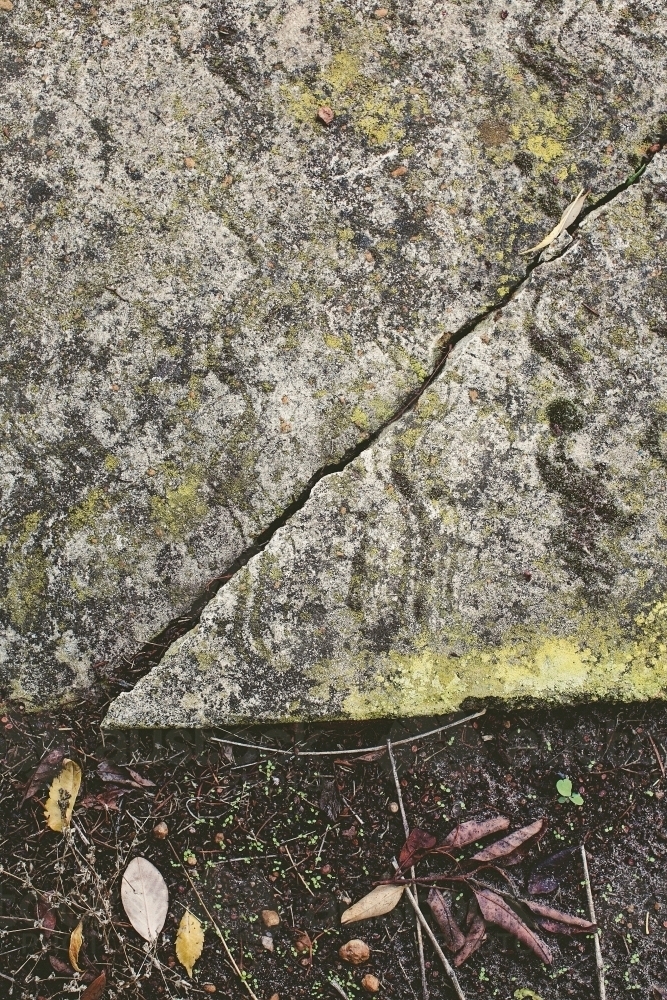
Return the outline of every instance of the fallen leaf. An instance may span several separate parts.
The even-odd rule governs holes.
[[[438,847],[437,851],[448,853],[455,848],[461,848],[498,832],[508,829],[510,821],[507,817],[498,816],[487,820],[471,820],[460,825],[452,831]]]
[[[471,402],[475,402],[479,399],[479,394],[478,390],[474,389],[469,389],[469,397],[471,401]]]
[[[551,907],[532,901],[525,900],[525,904],[536,917],[536,922],[542,929],[555,934],[566,934],[571,935],[575,934],[596,933],[597,925],[587,920],[561,912]]]
[[[186,970],[191,979],[194,965],[202,954],[204,942],[204,929],[199,919],[186,908],[179,925],[176,938],[176,957]]]
[[[97,772],[103,782],[122,786],[138,788],[155,787],[155,783],[148,779],[144,778],[137,772],[128,767],[124,767],[116,765],[106,760],[103,760],[98,763]]]
[[[83,941],[83,923],[81,920],[71,932],[68,953],[70,964],[75,971],[81,973],[83,970],[79,967],[78,960]]]
[[[72,971],[70,965],[69,965],[57,956],[51,954],[49,957],[49,962],[54,970],[62,975],[67,976],[67,978],[71,978]]]
[[[79,996],[79,1000],[100,1000],[101,997],[106,987],[106,975],[103,971],[98,977],[93,980],[83,993]]]
[[[485,862],[501,861],[506,865],[516,864],[523,858],[534,842],[545,833],[547,822],[545,818],[541,818],[533,823],[510,834],[474,855],[472,861]]]
[[[559,882],[556,874],[574,854],[578,854],[580,849],[577,845],[555,853],[535,864],[530,873],[527,892],[531,895],[545,895],[556,891],[559,886]]]
[[[520,252],[520,255],[527,255],[542,250],[548,246],[566,229],[576,220],[580,213],[587,197],[590,192],[582,188],[576,197],[565,210],[559,222],[554,228],[540,243],[535,246]]]
[[[329,106],[322,106],[318,108],[317,116],[323,123],[327,125],[331,123],[335,117],[334,112]]]
[[[496,925],[514,936],[523,944],[531,950],[546,964],[552,964],[552,955],[548,947],[536,933],[529,928],[510,905],[501,896],[489,889],[474,889],[475,896],[485,921]]]
[[[413,828],[409,834],[407,839],[400,852],[398,860],[399,870],[405,870],[414,866],[429,852],[435,847],[437,841],[435,836],[426,831],[417,828]]]
[[[454,918],[451,908],[451,896],[444,894],[436,888],[431,888],[427,900],[433,916],[441,931],[445,945],[451,952],[459,952],[465,944],[465,937]]]
[[[367,944],[363,941],[359,939],[353,939],[342,945],[339,951],[339,957],[344,961],[356,965],[366,962],[370,957],[370,950]]]
[[[476,952],[486,938],[486,925],[484,919],[475,907],[475,912],[468,929],[463,946],[459,952],[454,956],[453,963],[456,968],[460,967],[470,956]]]
[[[13,8],[13,4],[12,0],[0,0],[0,10],[10,12]]]
[[[370,751],[364,754],[357,755],[351,758],[338,758],[333,762],[336,764],[350,766],[358,762],[372,762],[381,758],[386,753],[386,749],[382,748],[374,751]]]
[[[149,942],[155,941],[165,922],[169,903],[168,890],[163,877],[156,867],[144,857],[135,857],[127,867],[122,877],[121,890],[121,900],[126,914],[132,925],[139,935]]]
[[[55,911],[51,907],[49,899],[45,896],[40,896],[37,901],[36,908],[37,918],[40,923],[45,940],[51,936],[51,932],[55,929],[57,919]]]
[[[404,885],[379,885],[342,914],[341,921],[343,925],[362,920],[380,916],[390,912],[397,906],[404,892]]]
[[[23,802],[32,797],[46,784],[50,784],[60,767],[65,755],[65,750],[62,748],[54,748],[45,755],[40,761],[29,782],[22,801]]]
[[[81,800],[81,805],[85,808],[112,810],[119,810],[118,801],[121,796],[125,794],[123,789],[111,786],[100,793],[96,795],[88,794]]]
[[[196,162],[194,158],[187,155],[184,159],[184,165],[186,169],[194,169],[196,165]]]
[[[408,171],[408,168],[404,165],[400,165],[391,172],[391,176],[394,178],[398,178],[405,175]]]
[[[342,807],[342,801],[338,790],[334,780],[325,780],[322,784],[319,802],[320,809],[325,812],[329,819],[335,822],[339,815]]]
[[[52,782],[45,808],[45,816],[48,828],[56,832],[61,832],[69,828],[76,798],[80,789],[82,773],[79,764],[65,757],[62,762],[62,769]]]

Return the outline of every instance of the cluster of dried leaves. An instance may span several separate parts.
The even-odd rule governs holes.
[[[121,880],[121,903],[130,923],[139,935],[151,945],[155,944],[166,920],[169,906],[168,888],[162,875],[156,867],[144,857],[137,856],[127,865]],[[46,755],[35,770],[24,795],[24,801],[37,796],[42,788],[50,781],[49,791],[44,808],[46,825],[51,830],[66,836],[69,832],[76,800],[81,786],[82,772],[79,764],[65,756],[63,750],[56,748]],[[191,977],[195,963],[203,953],[204,927],[196,916],[186,909],[180,922],[176,939],[176,956]],[[98,764],[97,773],[101,780],[111,785],[110,791],[117,796],[123,788],[150,788],[155,784],[129,767],[121,767],[104,760]],[[83,973],[79,960],[84,943],[84,924],[81,920],[70,934],[68,953],[70,966],[76,973]],[[43,898],[37,903],[37,916],[47,934],[56,928],[56,916],[47,899]],[[79,1000],[99,1000],[106,986],[106,976],[104,972],[91,981]]]
[[[384,915],[397,907],[410,880],[405,879],[405,873],[428,857],[439,856],[452,862],[452,870],[444,874],[429,874],[415,879],[417,884],[430,886],[428,904],[445,946],[454,954],[453,965],[458,967],[474,954],[486,938],[487,926],[491,924],[514,936],[546,964],[552,964],[552,953],[538,931],[554,934],[594,934],[597,929],[595,924],[530,899],[519,899],[513,894],[485,884],[479,880],[483,873],[500,875],[511,887],[512,883],[502,868],[521,862],[546,831],[546,819],[540,819],[503,837],[466,859],[458,860],[453,853],[494,834],[509,829],[510,820],[499,816],[488,820],[472,820],[458,826],[439,844],[433,835],[421,829],[413,829],[400,852],[396,876],[378,885],[342,915],[341,922],[345,924]],[[553,856],[541,864],[528,885],[529,895],[552,892],[555,882],[544,872],[570,854],[569,849]],[[466,905],[463,929],[454,915],[452,904],[453,889],[464,895]]]

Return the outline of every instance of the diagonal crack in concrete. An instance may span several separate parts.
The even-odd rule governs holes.
[[[110,678],[112,686],[128,690],[162,659],[169,647],[198,624],[202,611],[223,586],[256,555],[264,549],[275,535],[308,501],[315,486],[326,477],[341,472],[361,454],[371,447],[385,431],[416,405],[420,398],[440,375],[454,346],[473,331],[489,316],[506,308],[528,281],[534,270],[561,257],[572,244],[568,243],[554,253],[544,258],[539,254],[527,265],[525,274],[499,301],[478,313],[451,334],[427,377],[380,426],[350,449],[337,462],[324,465],[313,474],[297,496],[253,541],[222,573],[209,581],[184,614],[172,620],[132,655],[124,660],[122,671]],[[611,202],[631,186],[640,182],[653,156],[667,144],[667,140],[661,137],[661,141],[647,153],[642,164],[635,172],[584,209],[567,232],[573,234],[588,216]]]

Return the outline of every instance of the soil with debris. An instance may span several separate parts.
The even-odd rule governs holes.
[[[446,723],[441,719],[250,730],[241,733],[161,732],[100,733],[101,711],[82,703],[67,713],[3,716],[0,752],[5,762],[0,784],[1,950],[0,996],[25,999],[78,994],[104,971],[108,981],[102,997],[180,998],[213,994],[269,1000],[365,995],[361,979],[370,972],[380,980],[380,997],[422,998],[422,987],[413,916],[406,899],[388,916],[340,928],[342,910],[392,873],[391,862],[405,840],[387,753],[368,761],[346,756],[345,750],[394,742]],[[652,704],[511,713],[491,710],[477,721],[395,748],[407,820],[442,839],[459,821],[505,814],[516,828],[544,816],[550,825],[544,838],[523,862],[505,873],[504,889],[525,897],[528,875],[540,857],[586,842],[610,999],[635,991],[644,998],[666,996],[667,896],[664,859],[667,852],[664,806],[667,706]],[[555,959],[549,968],[513,939],[490,928],[487,941],[458,972],[465,997],[535,998],[597,997],[598,988],[592,937],[548,937]],[[137,854],[150,858],[166,879],[170,897],[169,914],[154,955],[149,955],[120,907],[120,874]],[[69,836],[46,828],[43,809],[51,774],[33,796],[22,801],[35,768],[47,752],[58,748],[80,763],[84,774]],[[588,916],[580,854],[573,853],[555,873],[554,894],[536,898],[571,914]],[[186,906],[206,924],[205,946],[191,980],[175,957],[175,933]],[[427,979],[432,998],[454,996],[438,959],[426,941]],[[341,962],[337,950],[351,938],[361,938],[371,949],[370,961],[357,967]],[[67,956],[71,930],[83,919],[81,974],[75,976]],[[556,782],[568,776],[584,803],[559,802]],[[217,923],[248,986],[232,970],[212,923]],[[267,751],[227,746],[224,737],[267,744]],[[443,870],[442,861],[426,859],[418,865],[417,876]],[[268,930],[260,914],[267,908],[280,913],[280,924]],[[341,747],[337,757],[308,757],[305,752]],[[271,752],[299,748],[303,756]],[[499,877],[490,872],[488,882],[500,886]]]

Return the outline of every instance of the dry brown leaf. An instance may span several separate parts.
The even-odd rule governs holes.
[[[46,896],[39,896],[36,906],[37,918],[40,924],[44,938],[48,939],[55,928],[57,919],[55,911],[52,909],[50,901]]]
[[[23,797],[23,802],[32,797],[44,786],[52,781],[56,773],[59,769],[65,755],[65,750],[59,747],[53,749],[49,752],[41,759],[30,780]]]
[[[431,888],[427,900],[433,916],[441,931],[445,945],[451,952],[458,952],[465,945],[465,937],[454,918],[451,908],[451,896],[444,894],[436,888]]]
[[[121,885],[121,900],[126,914],[137,933],[147,941],[154,942],[163,927],[167,913],[169,900],[167,887],[163,877],[156,867],[144,857],[136,857],[130,862],[123,875]]]
[[[547,247],[566,229],[576,220],[580,213],[587,197],[590,192],[582,188],[577,196],[567,207],[558,223],[550,233],[538,244],[528,249],[521,251],[519,255],[527,255],[541,250]]]
[[[496,925],[514,936],[523,944],[531,950],[546,964],[552,964],[552,955],[548,947],[536,933],[530,929],[509,904],[501,896],[489,889],[474,889],[474,893],[484,919],[488,922]]]
[[[541,818],[533,823],[510,834],[506,837],[492,844],[474,855],[472,860],[480,862],[488,862],[501,861],[506,865],[516,864],[523,858],[534,842],[545,833],[547,822],[545,818]]]
[[[83,993],[80,995],[79,1000],[100,1000],[101,997],[106,987],[106,975],[103,971],[99,976],[92,981]]]
[[[82,773],[78,764],[72,760],[64,757],[61,771],[52,782],[45,808],[45,816],[48,828],[56,832],[62,832],[69,828],[76,798],[80,789]]]
[[[498,816],[487,820],[471,820],[462,824],[453,830],[438,847],[437,851],[449,853],[453,849],[461,848],[498,832],[508,829],[511,821],[506,817]]]
[[[418,863],[425,855],[435,847],[437,838],[428,832],[415,827],[409,834],[407,839],[400,852],[398,863],[400,870],[404,870],[412,867]]]
[[[330,107],[325,105],[318,108],[317,116],[323,123],[327,125],[331,123],[335,117],[334,112]]]
[[[83,970],[79,967],[78,960],[81,948],[83,944],[83,923],[81,920],[71,932],[68,953],[69,960],[70,964],[75,971],[81,973]]]
[[[185,968],[191,978],[194,965],[202,953],[204,942],[204,931],[200,920],[186,909],[178,928],[176,939],[176,957]]]
[[[379,885],[341,915],[341,924],[346,924],[383,915],[392,911],[398,904],[404,892],[404,885]]]
[[[536,921],[540,927],[550,933],[571,935],[576,934],[595,933],[597,925],[589,921],[560,911],[548,906],[525,899],[524,903],[536,917]]]
[[[150,780],[145,778],[131,768],[117,765],[107,760],[101,760],[98,765],[97,772],[103,782],[124,787],[142,788],[155,787],[155,783]]]
[[[483,918],[477,909],[469,926],[463,946],[459,952],[454,956],[453,965],[458,968],[473,954],[476,952],[486,938],[486,925]]]

